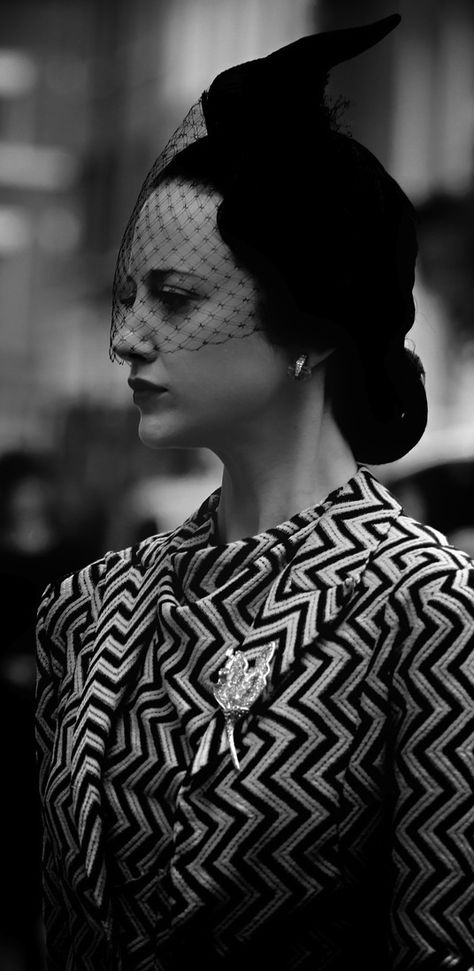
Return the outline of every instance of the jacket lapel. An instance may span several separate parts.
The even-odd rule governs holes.
[[[254,629],[247,640],[253,644],[255,638],[276,637],[281,645],[274,668],[272,680],[278,680],[302,653],[312,647],[320,636],[341,620],[343,614],[360,594],[368,564],[375,554],[393,522],[401,512],[401,506],[382,485],[364,468],[358,473],[324,510],[295,556],[271,587]]]
[[[147,638],[152,637],[151,620],[155,603],[153,595],[153,574],[144,578],[137,570],[131,572],[127,565],[126,578],[126,595],[118,600],[117,589],[121,588],[120,570],[111,577],[111,585],[106,593],[95,640],[92,658],[82,693],[73,732],[71,766],[73,812],[84,864],[107,936],[111,936],[112,918],[107,882],[102,824],[102,789],[101,780],[104,758],[115,714],[121,703]]]
[[[166,565],[168,554],[199,530],[205,507],[164,542],[162,537],[152,540],[139,554],[136,562],[118,555],[104,581],[104,596],[91,647],[91,658],[85,679],[78,696],[78,708],[72,735],[71,760],[72,807],[82,859],[106,935],[111,941],[113,923],[112,896],[109,892],[103,830],[102,777],[105,755],[115,719],[126,694],[134,680],[145,650],[157,639],[156,622],[156,606],[158,585],[166,581]]]
[[[319,638],[341,621],[345,613],[363,593],[364,573],[395,519],[400,515],[401,506],[367,469],[363,468],[332,501],[330,497],[306,539],[283,571],[272,584],[255,622],[241,648],[251,664],[261,648],[275,645],[270,670],[262,696],[251,710],[247,724],[258,715],[262,701],[267,705],[295,662],[307,651],[314,649]],[[225,751],[226,744],[222,715],[216,702],[216,709],[200,742],[191,770],[193,774],[199,771],[215,753]],[[216,677],[225,660],[221,655],[216,661]]]

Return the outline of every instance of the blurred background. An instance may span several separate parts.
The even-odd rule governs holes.
[[[412,339],[426,366],[430,417],[426,437],[405,460],[375,471],[402,499],[407,511],[448,533],[451,540],[474,554],[474,317],[474,5],[468,0],[264,0],[0,0],[0,316],[0,544],[4,630],[0,662],[1,718],[7,823],[2,832],[2,888],[7,894],[0,929],[0,971],[39,971],[42,966],[41,923],[39,917],[38,823],[31,738],[34,676],[33,628],[37,599],[47,580],[183,519],[219,482],[219,468],[208,452],[148,451],[137,439],[137,412],[131,403],[124,370],[108,359],[109,303],[114,262],[124,225],[147,169],[188,108],[222,68],[269,52],[308,32],[368,22],[398,10],[403,25],[380,46],[333,71],[330,89],[351,97],[347,118],[355,136],[378,156],[415,202],[419,215],[420,258],[416,298],[418,311]]]

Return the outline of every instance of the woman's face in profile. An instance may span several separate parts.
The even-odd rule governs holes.
[[[177,180],[166,180],[148,197],[139,214],[129,255],[127,278],[122,282],[112,335],[114,352],[130,364],[134,399],[141,412],[140,437],[150,446],[217,446],[223,436],[244,434],[244,428],[282,395],[289,384],[287,374],[288,354],[272,346],[261,331],[258,310],[260,291],[253,275],[238,263],[218,232],[216,218],[221,197],[214,189]],[[142,380],[150,383],[151,387],[139,387]]]
[[[217,210],[222,197],[212,188],[182,180],[168,179],[150,194],[141,209],[135,225],[127,262],[127,272],[121,282],[115,307],[115,325],[121,328],[120,339],[128,343],[132,352],[148,354],[153,350],[160,352],[182,349],[196,350],[208,343],[222,343],[231,338],[247,336],[258,329],[259,323],[256,308],[259,292],[251,274],[236,262],[234,255],[224,243],[216,226]]]

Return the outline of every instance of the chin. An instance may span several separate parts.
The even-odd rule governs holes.
[[[150,448],[160,448],[173,447],[173,437],[166,433],[164,428],[157,423],[151,422],[142,416],[138,428],[138,435],[141,442],[146,446]]]
[[[172,427],[167,423],[162,420],[141,414],[138,431],[140,441],[147,447],[156,449],[165,448],[190,448],[197,447],[193,440],[193,436],[185,429]]]

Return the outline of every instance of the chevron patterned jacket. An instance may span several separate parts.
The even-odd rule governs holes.
[[[223,546],[213,545],[217,492],[179,529],[104,558],[46,590],[39,614],[37,735],[44,822],[44,885],[49,971],[187,971],[193,964],[206,969],[363,971],[474,971],[474,563],[435,531],[404,516],[398,503],[367,469],[362,469],[323,503],[254,538]],[[219,695],[236,656],[256,696],[234,726],[238,769],[232,760]]]

